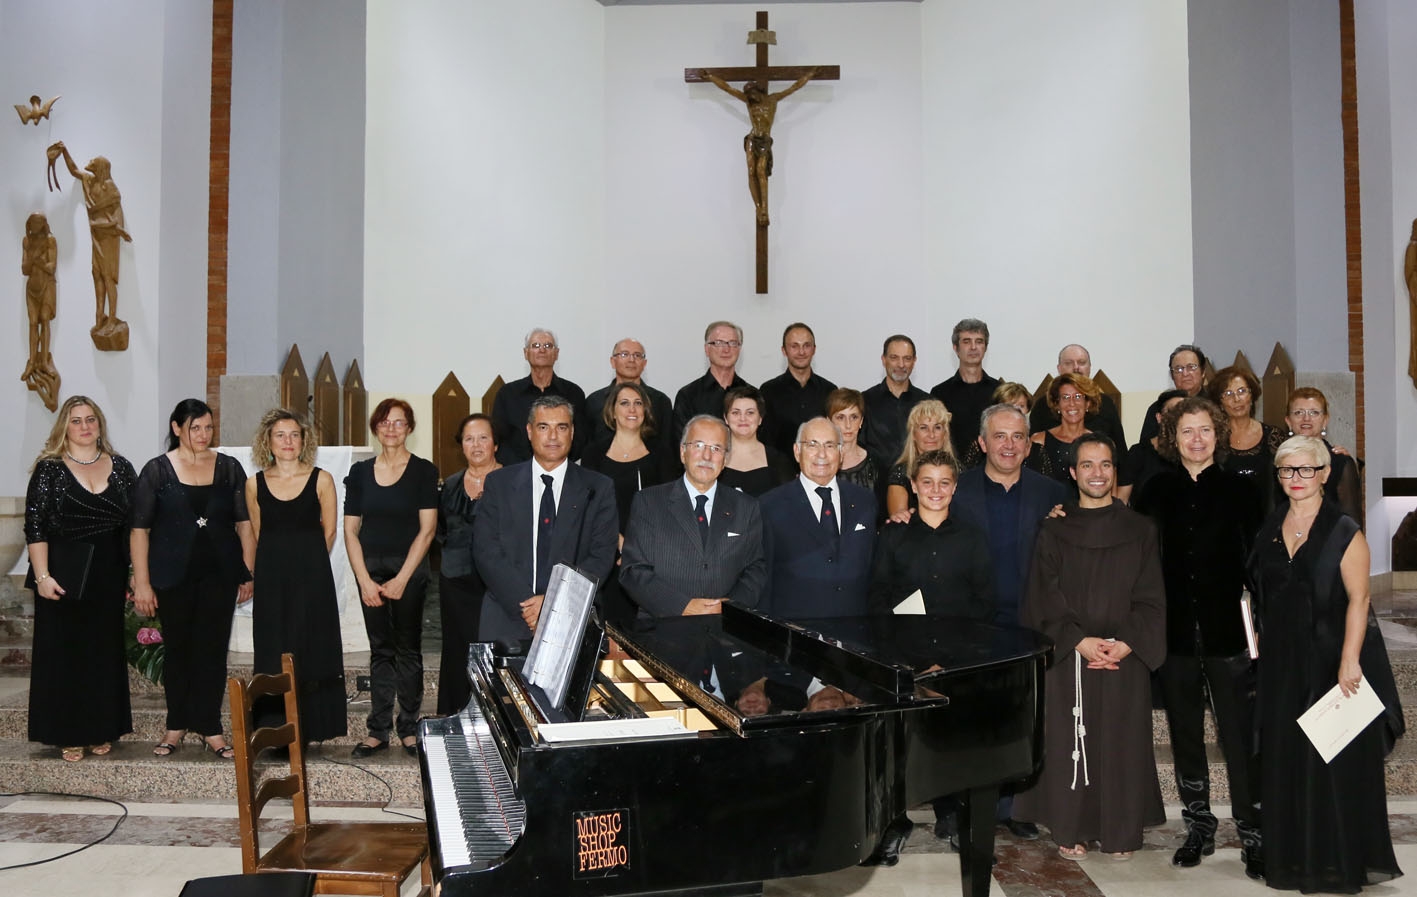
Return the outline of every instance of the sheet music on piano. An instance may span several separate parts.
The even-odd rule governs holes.
[[[557,564],[551,571],[547,591],[523,673],[528,682],[541,688],[555,707],[562,709],[570,683],[572,669],[592,607],[597,587],[596,580],[565,564]]]

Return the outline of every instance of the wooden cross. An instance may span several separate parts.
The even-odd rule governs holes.
[[[747,43],[756,45],[756,65],[751,67],[734,67],[685,69],[684,80],[691,83],[711,82],[747,104],[752,130],[743,140],[748,169],[750,188],[756,208],[756,294],[767,294],[767,230],[769,223],[767,212],[767,179],[771,172],[772,161],[770,132],[778,101],[794,92],[811,80],[839,80],[840,66],[769,66],[767,46],[776,44],[775,32],[768,30],[768,12],[759,10],[756,14],[756,30],[749,32]],[[770,81],[794,81],[793,86],[776,94],[768,93]],[[746,82],[743,91],[733,89],[727,82]]]

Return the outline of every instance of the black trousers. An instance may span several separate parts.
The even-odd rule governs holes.
[[[422,619],[429,575],[426,560],[413,575],[399,600],[385,600],[379,608],[361,604],[366,630],[370,645],[371,711],[367,720],[368,735],[388,741],[390,730],[396,731],[399,738],[417,735],[417,723],[423,696],[423,661],[421,653]],[[366,568],[375,582],[382,584],[396,576],[405,558],[366,558]],[[394,715],[395,697],[399,706],[396,721]]]
[[[156,590],[165,648],[163,678],[167,708],[166,725],[167,730],[190,730],[205,736],[222,734],[220,711],[226,690],[227,656],[238,587],[228,581],[215,564],[207,565],[192,564],[206,571],[190,575],[174,588]]]
[[[1177,787],[1186,823],[1213,834],[1217,821],[1210,809],[1208,764],[1204,741],[1204,711],[1208,700],[1214,717],[1227,768],[1233,816],[1244,843],[1258,843],[1261,820],[1257,758],[1254,742],[1255,665],[1245,654],[1229,657],[1169,655],[1157,673],[1168,719]]]
[[[449,715],[462,710],[471,699],[471,688],[467,673],[468,645],[478,640],[478,629],[482,604],[485,596],[485,586],[477,575],[450,577],[439,574],[439,601],[443,643],[440,665],[437,710],[438,715]]]

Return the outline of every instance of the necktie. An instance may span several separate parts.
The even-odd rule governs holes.
[[[708,497],[702,494],[695,497],[695,511],[702,543],[705,548],[707,546],[709,530],[708,514],[706,508]]]
[[[544,484],[544,490],[540,502],[537,519],[536,569],[535,574],[534,594],[545,595],[549,583],[551,546],[551,538],[554,527],[556,510],[553,489],[553,476],[542,473],[541,478]]]
[[[834,539],[839,535],[839,528],[834,514],[830,487],[820,486],[815,489],[823,502],[819,519],[819,523],[824,533]]]

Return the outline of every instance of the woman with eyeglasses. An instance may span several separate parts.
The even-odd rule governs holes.
[[[916,510],[918,502],[910,476],[918,457],[933,451],[950,451],[952,445],[949,428],[951,416],[943,403],[937,399],[928,399],[915,404],[908,414],[906,426],[908,436],[901,453],[887,475],[886,500],[886,518],[904,523],[906,514]]]
[[[1172,864],[1190,868],[1215,851],[1216,817],[1211,809],[1204,723],[1207,702],[1212,709],[1227,767],[1233,816],[1242,842],[1242,858],[1253,877],[1259,868],[1260,815],[1253,752],[1253,666],[1249,658],[1241,609],[1246,559],[1263,516],[1261,489],[1250,479],[1228,471],[1222,463],[1230,442],[1228,417],[1208,399],[1196,395],[1182,400],[1162,418],[1159,451],[1178,466],[1155,474],[1136,495],[1134,507],[1157,522],[1166,595],[1167,656],[1158,673],[1170,733],[1176,782],[1188,835],[1173,856]]]
[[[797,469],[793,458],[760,441],[757,435],[764,419],[765,403],[758,389],[748,385],[733,387],[724,394],[723,417],[732,431],[732,450],[717,482],[757,498],[797,475]]]
[[[360,592],[365,626],[370,645],[371,708],[367,721],[367,738],[353,748],[352,755],[361,759],[388,748],[391,729],[398,735],[406,752],[416,756],[416,727],[423,696],[422,619],[429,574],[426,555],[436,533],[440,473],[431,462],[411,454],[405,443],[415,427],[414,409],[403,399],[391,398],[379,402],[370,418],[370,427],[381,447],[378,456],[353,464],[345,479],[346,493],[343,526],[347,554]],[[399,711],[394,718],[395,697]]]
[[[1336,503],[1341,511],[1362,525],[1364,521],[1364,508],[1358,461],[1342,448],[1333,446],[1326,438],[1329,412],[1326,396],[1315,387],[1300,387],[1290,392],[1285,419],[1291,434],[1319,438],[1332,457],[1324,488],[1325,497]]]
[[[1275,498],[1273,470],[1273,456],[1284,437],[1282,432],[1257,419],[1256,414],[1259,400],[1263,391],[1260,381],[1252,371],[1236,366],[1229,366],[1217,372],[1207,387],[1208,397],[1226,413],[1230,427],[1229,450],[1223,463],[1227,470],[1251,479],[1259,486],[1264,497],[1266,512],[1274,506]]]
[[[1401,876],[1391,843],[1383,759],[1404,731],[1403,714],[1386,651],[1369,603],[1369,549],[1357,522],[1325,498],[1324,485],[1332,477],[1331,453],[1320,438],[1297,435],[1286,440],[1275,453],[1276,481],[1288,500],[1269,517],[1256,540],[1249,566],[1259,630],[1258,676],[1260,790],[1265,816],[1262,872],[1269,887],[1306,892],[1356,893],[1363,887]],[[1383,705],[1383,712],[1326,763],[1300,728],[1296,719],[1337,686],[1345,697],[1370,688]]]
[[[1091,431],[1085,425],[1086,415],[1098,413],[1101,406],[1101,392],[1090,378],[1082,374],[1069,372],[1059,375],[1049,385],[1047,396],[1048,405],[1061,422],[1049,430],[1033,434],[1030,455],[1039,455],[1036,470],[1063,483],[1072,497],[1076,498],[1076,485],[1071,476],[1072,443],[1079,437]]]

